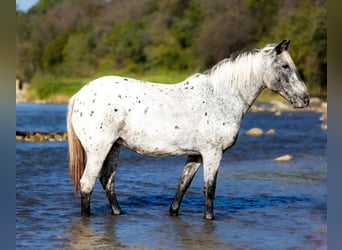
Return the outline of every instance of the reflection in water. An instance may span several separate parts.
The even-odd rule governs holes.
[[[96,248],[111,249],[129,248],[130,249],[148,249],[153,240],[153,249],[164,249],[168,247],[186,249],[200,249],[215,246],[219,248],[221,244],[225,247],[231,246],[226,242],[222,244],[216,236],[215,230],[217,225],[213,222],[202,220],[190,220],[179,217],[166,217],[163,219],[159,216],[145,216],[133,221],[124,215],[119,216],[104,216],[105,220],[98,218],[78,218],[69,224],[70,228],[66,230],[64,235],[58,237],[65,240],[63,248],[82,249],[92,249]],[[135,246],[136,240],[140,240],[140,246]],[[126,230],[129,223],[131,227],[135,230]],[[136,223],[141,220],[142,225]],[[162,219],[163,223],[157,222]],[[133,224],[138,224],[134,228]]]
[[[77,218],[75,221],[69,224],[71,226],[69,230],[66,230],[66,235],[64,236],[66,240],[64,247],[70,247],[73,249],[86,249],[101,248],[105,248],[109,246],[122,247],[126,247],[120,244],[120,242],[116,241],[114,226],[107,223],[109,222],[95,225],[92,223],[91,218]]]
[[[240,136],[234,148],[223,157],[219,173],[215,201],[215,221],[202,220],[204,207],[203,190],[203,171],[199,171],[184,198],[178,218],[169,216],[168,212],[186,157],[155,158],[142,156],[127,150],[123,149],[120,155],[116,184],[117,195],[124,214],[117,216],[112,216],[104,193],[99,183],[96,184],[91,203],[91,218],[80,218],[80,200],[74,194],[69,181],[68,171],[67,142],[53,142],[39,143],[17,142],[16,161],[16,249],[225,249],[326,249],[326,176],[327,172],[326,155],[326,132],[321,130],[319,118],[320,114],[312,112],[285,113],[279,117],[269,113],[248,114],[243,122]],[[33,105],[17,105],[18,114],[17,123],[21,130],[29,130],[36,127],[43,131],[58,131],[65,126],[66,105]],[[245,130],[252,127],[273,128],[278,132],[273,136],[249,137],[243,134]],[[272,160],[278,155],[290,154],[294,157],[291,162],[278,163]],[[42,112],[45,116],[40,119]]]

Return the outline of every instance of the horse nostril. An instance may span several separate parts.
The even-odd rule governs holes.
[[[304,99],[303,99],[305,104],[308,105],[309,105],[310,99],[308,95],[305,95]]]

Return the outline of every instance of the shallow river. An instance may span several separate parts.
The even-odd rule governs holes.
[[[269,112],[250,113],[244,118],[237,143],[230,152],[224,154],[219,171],[214,210],[215,214],[215,221],[207,221],[203,219],[203,172],[199,170],[184,198],[178,218],[168,216],[168,208],[173,198],[186,157],[153,158],[140,155],[126,149],[121,151],[116,184],[117,195],[124,214],[117,216],[111,215],[107,200],[98,181],[91,200],[91,218],[81,218],[80,213],[80,200],[75,196],[69,181],[67,151],[67,142],[17,142],[16,159],[16,249],[212,249],[327,249],[326,237],[327,229],[326,217],[327,181],[326,132],[321,129],[320,113],[304,111],[298,112],[283,112],[279,117]],[[17,130],[42,131],[65,131],[66,105],[46,104],[17,104]],[[253,127],[259,127],[264,130],[275,129],[276,135],[248,136],[243,133]],[[277,162],[273,159],[284,154],[293,155],[293,160],[288,162]]]

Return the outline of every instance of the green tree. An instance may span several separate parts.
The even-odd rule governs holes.
[[[45,13],[54,6],[59,3],[63,2],[63,0],[39,0],[37,4],[32,7],[30,11],[37,12],[40,14],[44,14]]]
[[[284,39],[291,39],[290,53],[292,55],[300,73],[308,85],[313,88],[320,88],[316,91],[326,92],[326,67],[327,63],[326,54],[327,39],[326,34],[326,11],[325,7],[315,1],[305,0],[298,1],[298,7],[291,9],[281,18],[279,18],[278,23],[274,26],[269,35],[263,37],[259,43],[260,45],[266,42],[278,42]]]
[[[44,47],[42,59],[43,69],[50,73],[56,73],[56,69],[62,62],[63,64],[63,55],[61,52],[66,44],[68,40],[68,34],[67,32],[59,34],[55,39],[49,41]]]

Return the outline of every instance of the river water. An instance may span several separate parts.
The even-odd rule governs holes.
[[[230,151],[225,153],[219,171],[215,201],[215,221],[203,220],[203,174],[200,168],[185,196],[178,217],[168,216],[168,208],[173,198],[186,157],[153,158],[140,155],[126,149],[121,150],[116,186],[119,201],[124,214],[117,216],[111,215],[107,200],[98,181],[95,187],[91,202],[92,217],[84,218],[80,217],[80,200],[74,194],[69,181],[68,171],[67,142],[31,142],[17,141],[16,158],[16,249],[197,249],[327,249],[327,214],[327,180],[326,131],[321,129],[320,113],[309,111],[283,112],[279,117],[270,112],[248,113],[244,118],[237,143]],[[65,131],[66,104],[17,104],[17,130],[42,131]],[[253,127],[261,127],[264,131],[273,128],[277,134],[252,137],[243,133]],[[293,160],[288,162],[275,162],[274,158],[287,154],[293,155]]]

